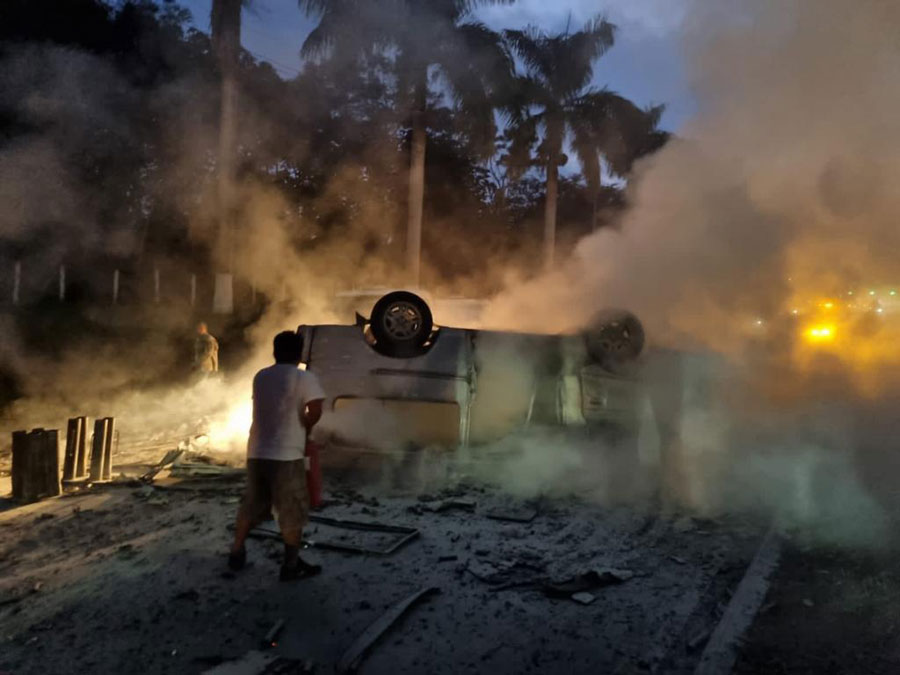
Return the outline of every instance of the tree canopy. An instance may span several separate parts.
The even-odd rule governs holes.
[[[576,132],[567,136],[582,163],[583,174],[563,173],[558,188],[561,242],[566,246],[595,226],[611,224],[625,200],[618,186],[599,186],[599,162],[626,176],[635,157],[656,148],[666,137],[655,129],[657,118],[613,93],[588,88],[591,60],[611,45],[612,28],[603,21],[570,36],[543,35],[533,31],[494,33],[469,14],[477,3],[458,0],[401,1],[303,0],[299,7],[322,18],[303,48],[307,59],[301,74],[287,80],[248,52],[240,50],[235,75],[239,92],[233,175],[240,185],[276,197],[239,202],[241,228],[252,235],[262,207],[290,233],[291,246],[310,252],[352,241],[356,256],[383,262],[372,269],[385,270],[404,258],[408,220],[410,161],[416,114],[420,112],[428,150],[423,159],[422,236],[425,283],[452,287],[478,276],[488,288],[505,265],[529,264],[539,243],[546,192],[529,167],[565,150],[565,125]],[[7,205],[0,217],[0,254],[7,258],[47,257],[46,235],[52,233],[55,258],[136,267],[161,258],[202,266],[213,256],[221,68],[208,35],[191,27],[187,12],[174,3],[133,0],[112,5],[98,0],[8,0],[0,5],[0,167],[5,179],[0,194]],[[348,284],[396,282],[385,278],[345,280]],[[513,52],[526,69],[514,78]]]

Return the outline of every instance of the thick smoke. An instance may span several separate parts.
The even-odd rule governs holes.
[[[631,206],[619,228],[587,237],[555,274],[512,288],[497,298],[487,318],[498,325],[548,331],[572,329],[584,324],[599,306],[626,306],[638,312],[658,341],[677,344],[692,343],[721,348],[735,347],[750,319],[789,309],[795,293],[835,294],[856,283],[889,283],[900,277],[896,252],[900,231],[896,226],[900,196],[892,187],[900,176],[900,120],[895,113],[900,92],[900,49],[895,37],[900,26],[900,6],[876,0],[848,3],[837,0],[773,0],[753,3],[727,3],[713,11],[707,3],[696,3],[683,40],[690,57],[699,112],[677,139],[643,164],[631,188]]]
[[[841,541],[875,541],[885,525],[873,477],[886,469],[884,450],[893,430],[885,407],[864,395],[876,393],[884,400],[896,401],[892,363],[896,363],[895,334],[888,323],[880,339],[831,357],[811,358],[808,371],[790,371],[791,341],[780,342],[781,358],[765,364],[748,359],[747,346],[759,319],[774,320],[813,298],[846,296],[849,289],[900,282],[898,258],[900,195],[892,186],[900,179],[900,78],[900,5],[875,0],[767,0],[751,3],[694,3],[683,36],[692,71],[699,112],[676,139],[641,165],[629,188],[631,206],[618,227],[589,236],[552,273],[512,286],[495,298],[483,316],[489,326],[541,332],[569,332],[584,327],[601,307],[627,307],[641,316],[653,345],[726,354],[713,373],[696,376],[713,387],[696,400],[690,394],[691,358],[682,359],[678,374],[646,368],[651,400],[677,380],[682,391],[677,429],[668,440],[663,424],[659,459],[664,487],[681,505],[711,513],[734,509],[774,509],[788,522],[805,526],[823,537]]]

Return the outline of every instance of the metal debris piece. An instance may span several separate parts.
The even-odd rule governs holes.
[[[590,593],[586,592],[580,592],[572,595],[571,599],[583,605],[588,605],[592,603],[596,600],[596,596]]]
[[[174,461],[170,470],[171,477],[189,478],[196,477],[212,478],[225,477],[235,477],[246,473],[244,468],[227,466],[200,461],[192,461],[186,460],[183,454]]]
[[[203,672],[204,675],[266,675],[310,673],[314,672],[314,664],[310,661],[281,657],[272,652],[263,652],[254,650],[249,652],[239,659],[228,661]]]
[[[543,574],[543,566],[520,561],[491,562],[477,558],[470,558],[464,566],[463,569],[479,580],[493,586],[490,590],[495,591],[518,587],[535,587],[547,582],[546,574]]]
[[[593,590],[597,588],[620,583],[631,579],[634,575],[632,571],[612,568],[598,568],[560,582],[553,582],[544,584],[543,589],[544,593],[551,597],[570,597],[574,594]]]
[[[278,643],[277,640],[285,625],[285,619],[281,619],[275,623],[261,640],[260,649],[270,649],[276,647]]]
[[[672,526],[673,531],[680,534],[696,531],[698,529],[695,521],[689,516],[683,516],[675,521]]]
[[[337,672],[342,673],[353,672],[358,668],[364,657],[381,636],[415,604],[426,596],[439,592],[438,587],[427,587],[412,594],[393,606],[367,628],[342,656],[337,665]]]
[[[182,449],[177,449],[173,450],[169,450],[159,462],[148,470],[147,472],[140,476],[139,480],[142,482],[151,482],[159,472],[172,464],[183,454],[184,450]]]
[[[712,629],[705,629],[694,635],[687,643],[687,647],[689,651],[694,652],[707,643],[712,633]]]
[[[308,521],[342,529],[391,534],[399,535],[383,548],[375,548],[335,540],[304,538],[304,543],[309,546],[324,549],[384,556],[390,555],[418,537],[420,533],[418,529],[372,522],[365,522],[326,517],[317,515],[310,515]],[[280,531],[274,521],[268,521],[250,531],[251,537],[281,539]]]
[[[477,502],[473,499],[464,498],[460,499],[454,499],[445,501],[441,503],[435,508],[433,510],[439,513],[452,510],[462,510],[470,512],[474,512],[476,507]]]
[[[486,516],[491,519],[496,520],[513,522],[528,523],[534,520],[537,515],[537,510],[530,507],[511,507],[507,508],[497,509],[487,512]]]

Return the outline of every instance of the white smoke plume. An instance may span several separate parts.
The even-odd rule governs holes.
[[[746,319],[786,309],[795,293],[833,293],[859,283],[892,283],[900,277],[898,214],[900,195],[892,186],[900,179],[900,118],[895,114],[900,96],[900,46],[895,38],[900,27],[900,5],[878,0],[767,0],[751,3],[695,3],[685,24],[684,43],[692,68],[699,112],[677,139],[643,164],[630,189],[630,207],[617,230],[602,231],[581,241],[572,258],[562,262],[555,273],[512,288],[498,296],[485,317],[495,325],[545,331],[568,330],[584,324],[599,306],[625,306],[637,312],[658,342],[731,348],[741,336]]]

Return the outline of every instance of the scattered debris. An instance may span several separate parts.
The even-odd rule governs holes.
[[[635,574],[629,570],[623,570],[611,568],[600,568],[602,569],[591,570],[561,582],[553,582],[544,584],[543,589],[544,593],[551,597],[570,597],[575,594],[593,590],[601,587],[620,583],[631,579]]]
[[[429,595],[439,592],[437,587],[428,587],[414,593],[396,604],[369,626],[342,656],[337,665],[337,672],[342,673],[353,672],[358,668],[365,655],[385,632],[418,601]]]
[[[814,602],[810,599],[807,598],[802,600],[802,604],[807,607],[811,608],[815,606]]]
[[[147,499],[155,494],[155,490],[152,486],[148,485],[143,485],[130,494],[136,498],[143,499]]]
[[[16,604],[28,597],[41,591],[43,587],[43,582],[35,582],[27,592],[21,593],[5,598],[0,599],[0,607]]]
[[[580,592],[572,595],[571,599],[583,605],[588,605],[594,602],[596,598],[593,594],[586,592]]]
[[[130,559],[135,557],[139,553],[132,544],[124,544],[119,546],[116,550],[118,556],[123,559]]]
[[[469,512],[474,512],[477,504],[475,499],[461,498],[459,499],[454,499],[441,502],[438,506],[432,509],[437,512],[443,512],[453,510],[463,510]]]
[[[696,531],[697,529],[697,525],[693,519],[689,516],[683,516],[675,521],[672,526],[673,531],[680,534]]]
[[[494,510],[490,511],[485,514],[488,518],[495,520],[524,523],[528,523],[534,520],[537,515],[537,510],[533,508],[524,506],[519,508],[512,507]]]
[[[509,561],[496,563],[472,557],[466,564],[463,569],[479,580],[495,586],[492,590],[497,591],[517,587],[535,587],[547,582],[546,576],[543,572],[543,567],[521,561]],[[535,572],[542,573],[537,577]]]
[[[685,565],[687,561],[686,560],[686,559],[678,556],[672,555],[668,558],[680,565]]]
[[[184,459],[186,455],[182,454],[172,465],[170,469],[170,476],[180,478],[204,477],[205,478],[226,477],[230,478],[245,475],[245,468],[233,467],[223,464],[215,464],[212,459],[202,456],[195,456],[191,459]]]
[[[162,459],[139,478],[140,482],[152,482],[156,475],[166,468],[173,464],[184,452],[184,449],[175,449],[167,452]]]
[[[688,640],[687,647],[689,651],[694,652],[704,646],[709,640],[712,634],[712,629],[706,629],[701,631]]]
[[[211,669],[204,671],[204,675],[263,675],[312,673],[315,665],[310,661],[281,657],[274,653],[253,650],[249,652],[239,659],[225,662]]]
[[[419,530],[414,528],[390,525],[373,522],[364,522],[333,518],[316,515],[309,516],[310,522],[324,525],[341,530],[352,530],[364,532],[387,534],[396,536],[388,539],[387,543],[380,547],[343,541],[336,537],[332,539],[313,539],[308,537],[304,538],[304,543],[311,547],[357,553],[385,556],[392,554],[419,536]],[[268,521],[250,531],[250,536],[262,538],[269,538],[280,539],[281,535],[276,523],[272,521]],[[345,538],[346,534],[340,537]]]
[[[178,600],[183,600],[195,602],[199,600],[200,596],[199,592],[192,588],[181,592],[173,596],[173,599]]]
[[[285,625],[285,619],[280,619],[270,628],[261,641],[260,648],[263,649],[270,649],[278,646],[278,638]]]

